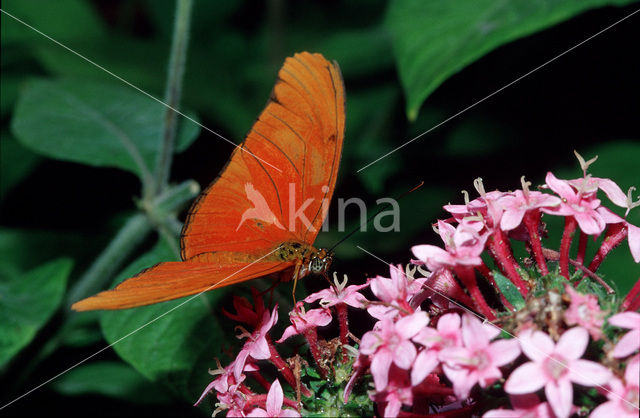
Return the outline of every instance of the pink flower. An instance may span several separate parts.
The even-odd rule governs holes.
[[[569,216],[573,216],[584,233],[590,235],[598,235],[602,233],[606,225],[605,221],[596,209],[600,206],[600,201],[591,194],[584,195],[575,191],[573,187],[567,181],[558,179],[549,171],[545,178],[547,186],[562,198],[562,202],[560,206],[553,208],[540,208],[544,212],[554,215]]]
[[[459,315],[454,313],[448,313],[439,318],[436,329],[429,327],[423,328],[412,340],[426,347],[420,351],[412,368],[411,375],[411,384],[415,386],[422,382],[433,369],[439,364],[440,360],[439,354],[441,350],[462,345],[462,336],[460,326],[461,321]]]
[[[270,315],[269,311],[264,311],[261,321],[255,331],[251,334],[240,327],[242,334],[238,338],[248,337],[243,348],[238,354],[234,363],[234,376],[238,381],[245,366],[246,360],[250,357],[256,360],[260,360],[269,359],[271,355],[268,343],[266,338],[267,334],[276,322],[278,317],[277,312],[277,304]]]
[[[406,275],[401,265],[394,266],[390,265],[390,278],[378,276],[370,280],[370,285],[371,289],[375,296],[386,305],[376,304],[372,304],[367,307],[367,310],[370,315],[377,319],[387,318],[391,319],[397,316],[400,312],[397,307],[404,309],[410,312],[414,310],[408,303],[409,299],[416,294],[422,291],[426,278],[420,278],[414,279]],[[396,305],[396,307],[388,305]]]
[[[619,340],[614,349],[612,355],[617,358],[625,357],[631,354],[640,348],[640,313],[634,312],[624,312],[611,316],[607,321],[612,325],[630,330]]]
[[[609,179],[605,178],[592,177],[591,175],[586,175],[585,177],[576,179],[568,180],[568,183],[575,188],[580,193],[584,195],[595,194],[599,188],[601,190],[607,195],[611,202],[620,207],[628,208],[627,196],[625,194],[615,182]]]
[[[298,302],[296,308],[289,314],[292,325],[286,328],[281,338],[275,342],[280,343],[294,335],[304,334],[307,330],[321,326],[326,326],[331,322],[332,318],[331,314],[328,308],[312,309],[306,312],[302,306],[302,302]]]
[[[513,409],[496,409],[488,411],[483,415],[483,418],[554,418],[555,416],[550,406],[547,402],[541,402],[538,396],[534,394],[525,394],[523,395],[511,395],[509,398]]]
[[[300,417],[300,415],[297,411],[290,409],[283,409],[284,393],[278,379],[276,379],[271,386],[268,392],[266,403],[266,410],[260,408],[256,408],[249,412],[247,416],[252,417]]]
[[[445,244],[445,249],[432,245],[418,245],[411,248],[414,255],[418,260],[426,264],[429,269],[433,271],[443,267],[453,267],[457,265],[473,266],[482,264],[481,254],[485,248],[485,244],[489,236],[487,233],[480,234],[474,229],[461,224],[456,228],[446,222],[438,220],[438,231]]]
[[[609,382],[608,387],[610,391],[606,393],[608,401],[595,408],[591,415],[591,418],[608,418],[612,417],[621,418],[637,418],[640,406],[640,356],[637,356],[629,362],[626,368],[624,377],[625,383],[616,378],[612,378]]]
[[[372,396],[372,400],[378,403],[386,403],[383,415],[381,416],[388,417],[397,417],[403,404],[410,406],[413,404],[413,394],[411,386],[408,381],[408,377],[406,372],[396,367],[392,367],[389,379],[389,382],[385,390],[377,393]]]
[[[440,356],[444,362],[443,369],[446,375],[453,383],[455,395],[460,399],[467,397],[472,387],[477,383],[484,388],[503,376],[498,368],[512,361],[519,356],[520,350],[517,339],[503,339],[490,343],[491,338],[499,335],[499,330],[494,326],[495,331],[489,331],[480,320],[466,313],[462,319],[462,336],[463,346],[449,347],[441,351]]]
[[[613,224],[624,223],[627,228],[627,241],[633,258],[636,263],[640,263],[640,228],[628,222],[605,207],[599,207],[597,210],[607,224]]]
[[[498,200],[498,204],[503,208],[504,212],[500,221],[500,228],[505,231],[509,231],[514,229],[520,225],[526,212],[535,209],[543,207],[555,207],[561,204],[560,198],[547,194],[535,191],[525,190],[517,190],[513,193],[504,195]]]
[[[395,323],[386,318],[378,322],[373,330],[368,332],[362,337],[360,351],[363,354],[371,356],[371,371],[377,391],[383,391],[387,386],[390,366],[393,363],[402,369],[407,370],[413,365],[417,352],[415,345],[409,340],[428,324],[429,318],[425,312],[415,312],[414,314],[404,317]]]
[[[594,362],[580,359],[587,347],[589,340],[589,336],[587,330],[581,327],[575,327],[565,331],[556,345],[545,332],[526,330],[519,335],[522,350],[531,361],[522,365],[512,372],[505,384],[505,391],[510,394],[517,395],[536,392],[544,386],[547,399],[557,417],[567,417],[570,413],[572,405],[573,391],[572,382],[587,386],[597,386],[606,383],[612,375],[606,367]]]
[[[344,303],[355,308],[362,308],[364,303],[368,301],[359,291],[369,286],[369,282],[361,285],[353,285],[346,287],[347,281],[347,277],[345,274],[343,283],[338,282],[337,276],[334,272],[334,282],[336,286],[335,290],[332,288],[328,288],[312,294],[303,300],[309,304],[319,299],[320,299],[320,305],[325,308],[333,306],[340,303]]]
[[[604,322],[605,313],[600,309],[597,297],[591,294],[584,295],[574,290],[571,285],[566,285],[565,288],[571,299],[569,308],[565,311],[564,316],[566,324],[571,326],[576,325],[580,326],[586,329],[594,340],[599,340],[602,336],[602,326]]]

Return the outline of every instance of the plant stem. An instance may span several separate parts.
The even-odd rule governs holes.
[[[574,217],[570,216],[565,218],[565,226],[561,242],[559,259],[559,263],[560,275],[564,276],[568,281],[570,277],[569,266],[569,254],[574,233],[576,229],[577,223]]]
[[[605,237],[600,247],[594,256],[588,268],[592,271],[595,272],[599,267],[611,250],[617,247],[627,236],[627,227],[625,223],[610,224],[605,234]]]
[[[152,230],[152,225],[148,217],[143,213],[138,213],[129,218],[125,224],[106,248],[91,265],[89,268],[71,288],[67,295],[65,305],[68,306],[75,302],[101,290],[120,268],[123,263],[138,246],[148,235]]]
[[[490,252],[496,260],[500,269],[506,273],[505,276],[516,286],[523,297],[527,296],[528,290],[528,286],[517,271],[518,266],[512,254],[508,239],[504,233],[500,228],[496,228],[489,240],[489,244]]]
[[[542,275],[548,275],[549,271],[542,250],[542,246],[540,236],[538,232],[538,227],[540,223],[540,211],[537,209],[533,211],[527,212],[524,217],[524,224],[529,234],[530,243],[537,265]]]
[[[172,214],[178,211],[197,194],[199,189],[194,181],[189,180],[167,190],[147,207],[143,207],[147,213],[139,213],[129,218],[125,224],[106,248],[73,286],[68,293],[66,301],[67,306],[104,288],[123,264],[150,233],[154,223],[163,225]]]
[[[156,163],[156,189],[154,195],[163,192],[168,183],[177,128],[177,113],[173,110],[178,108],[182,91],[182,87],[188,46],[190,21],[193,0],[177,0],[172,43],[168,69],[167,81],[165,90],[164,103],[168,105],[166,110],[160,150]]]

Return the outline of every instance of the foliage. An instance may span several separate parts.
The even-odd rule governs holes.
[[[439,215],[442,201],[453,200],[466,180],[482,173],[488,184],[514,188],[502,180],[523,174],[540,179],[551,168],[566,178],[575,176],[563,170],[574,147],[586,155],[599,155],[598,171],[627,188],[636,184],[640,146],[633,108],[639,94],[633,57],[617,55],[615,45],[631,50],[637,36],[623,23],[589,45],[586,55],[580,49],[503,94],[362,171],[356,171],[512,80],[632,12],[631,1],[491,2],[463,1],[375,1],[287,3],[221,2],[195,1],[191,15],[190,42],[178,108],[209,129],[180,117],[174,152],[163,147],[161,137],[168,132],[165,107],[12,18],[10,14],[162,101],[176,9],[174,0],[109,2],[62,0],[54,2],[2,1],[0,104],[0,364],[3,398],[0,407],[108,345],[115,344],[107,358],[95,358],[9,407],[8,413],[42,414],[42,400],[53,410],[65,410],[72,401],[81,414],[95,414],[95,394],[111,399],[120,414],[135,415],[137,402],[158,415],[197,414],[191,405],[207,380],[213,356],[225,356],[232,328],[219,314],[231,302],[226,293],[218,292],[181,305],[185,299],[127,311],[92,314],[70,313],[69,304],[162,260],[177,259],[181,221],[198,188],[213,180],[234,149],[207,129],[239,143],[266,100],[277,69],[286,56],[300,50],[318,51],[339,62],[347,88],[347,133],[336,196],[359,196],[371,203],[381,196],[395,196],[425,179],[424,187],[403,199],[401,232],[360,234],[338,248],[336,267],[362,279],[383,270],[368,260],[355,244],[389,259],[405,258],[408,242],[423,242],[425,227]],[[627,250],[615,249],[601,269],[605,278],[624,295],[639,274]],[[172,184],[165,185],[157,173],[161,156],[172,161]],[[335,230],[320,235],[318,244],[330,246],[343,236]],[[273,294],[282,305],[290,303],[288,287]],[[598,286],[584,279],[579,290],[598,293]],[[176,309],[127,338],[122,338],[172,308]],[[164,397],[179,409],[149,406]],[[339,389],[326,384],[319,391],[336,397]],[[640,225],[639,210],[629,214],[629,222]],[[521,303],[514,294],[506,298],[514,305]],[[352,413],[364,413],[356,404]],[[308,283],[310,293],[318,283]]]

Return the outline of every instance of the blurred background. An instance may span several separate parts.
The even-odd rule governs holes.
[[[388,267],[357,249],[357,244],[389,262],[408,263],[411,245],[440,241],[429,225],[443,215],[442,204],[463,202],[462,188],[475,197],[472,180],[482,176],[486,190],[519,188],[522,174],[535,185],[542,184],[547,170],[564,179],[582,176],[573,149],[587,158],[600,156],[590,171],[595,176],[613,178],[625,192],[632,184],[640,188],[640,60],[637,50],[640,14],[634,15],[365,169],[360,169],[637,10],[638,1],[408,1],[194,1],[180,108],[214,131],[239,144],[265,104],[284,58],[298,51],[320,52],[340,64],[347,92],[347,129],[335,198],[363,198],[372,213],[379,198],[396,196],[424,180],[425,186],[401,200],[400,232],[359,233],[338,247],[334,269],[359,284],[372,275],[388,275]],[[157,234],[142,213],[144,176],[115,137],[131,137],[143,160],[155,161],[164,110],[155,102],[12,18],[10,14],[154,96],[164,97],[176,4],[170,0],[79,1],[2,1],[0,108],[0,366],[3,405],[106,346],[171,307],[173,302],[124,312],[79,314],[68,311],[74,295],[82,295],[89,289],[77,283],[101,283],[103,288],[157,262],[175,258],[176,233]],[[9,415],[110,415],[201,416],[211,413],[210,406],[191,407],[210,379],[206,368],[216,366],[212,359],[236,344],[232,327],[219,319],[226,292],[218,292],[199,305],[171,315],[74,369],[3,410]],[[176,185],[192,179],[205,188],[223,167],[234,147],[181,117],[170,181]],[[623,294],[640,275],[625,243],[606,260],[599,272]],[[345,234],[337,231],[320,234],[316,246],[331,246]],[[124,249],[100,270],[95,265],[108,248]],[[169,211],[178,228],[191,197]],[[549,247],[558,249],[561,226],[550,223]],[[347,210],[348,225],[358,225],[356,205]],[[114,248],[114,237],[136,237]],[[627,220],[640,226],[638,209]],[[307,292],[324,285],[311,282]],[[336,216],[335,202],[329,216]],[[288,284],[281,294],[290,295]]]

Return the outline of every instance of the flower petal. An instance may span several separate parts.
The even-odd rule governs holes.
[[[428,325],[429,321],[428,315],[423,311],[418,311],[411,315],[403,318],[397,321],[395,325],[396,330],[403,338],[407,339],[412,337],[417,334],[420,330],[424,328]]]
[[[568,367],[569,379],[574,382],[586,386],[596,386],[605,384],[612,376],[611,372],[605,367],[595,362],[579,359],[571,362],[569,369]]]
[[[579,359],[584,353],[589,341],[589,335],[587,330],[578,326],[569,329],[563,333],[555,347],[555,352],[568,359]]]
[[[636,356],[628,362],[625,371],[625,375],[624,375],[626,383],[630,385],[640,386],[640,356]]]
[[[370,368],[374,379],[375,387],[378,392],[382,391],[387,387],[388,381],[389,368],[393,359],[392,355],[389,351],[385,349],[381,349],[373,358]]]
[[[477,380],[471,378],[467,369],[463,368],[459,368],[451,367],[445,364],[443,367],[445,374],[449,380],[453,383],[454,389],[454,393],[458,398],[463,399],[467,397],[471,389],[475,384]]]
[[[628,241],[631,253],[633,258],[636,263],[640,263],[640,228],[627,222],[628,234]]]
[[[611,316],[608,320],[609,324],[622,328],[631,329],[640,329],[640,313],[634,312],[624,312]]]
[[[611,201],[611,202],[620,207],[626,208],[628,206],[627,197],[626,195],[615,182],[610,179],[606,178],[597,178],[598,183],[598,187],[604,192]]]
[[[640,348],[640,330],[631,330],[624,335],[617,343],[613,351],[612,355],[616,358],[620,358],[625,357],[631,354],[639,348]]]
[[[542,361],[548,357],[554,350],[554,343],[550,336],[541,331],[536,331],[526,330],[518,335],[521,347],[524,354],[530,359],[536,361]]]
[[[561,379],[555,382],[549,382],[545,387],[545,394],[550,405],[558,418],[564,418],[569,416],[571,410],[573,395],[573,388],[570,381],[567,379]]]
[[[399,367],[406,370],[410,368],[412,364],[413,364],[417,354],[415,346],[411,341],[405,340],[400,343],[396,348],[393,354],[393,362]]]
[[[589,418],[602,418],[621,417],[619,403],[615,401],[609,401],[600,405],[593,410]]]
[[[466,347],[471,349],[486,348],[489,344],[489,337],[486,332],[481,321],[475,317],[468,314],[465,314],[462,319],[462,335],[463,341]]]
[[[493,342],[489,347],[488,350],[492,358],[493,362],[496,366],[502,366],[514,360],[519,356],[521,352],[519,342],[515,339],[509,339],[507,340],[504,339]]]
[[[416,358],[415,362],[411,371],[411,383],[413,387],[421,383],[433,370],[439,363],[438,359],[438,355],[436,351],[426,349],[422,349],[418,354]]]
[[[545,178],[545,182],[549,188],[562,197],[568,200],[574,197],[576,193],[574,191],[567,181],[558,179],[550,172],[548,172]]]
[[[262,360],[270,358],[271,355],[268,344],[265,337],[261,336],[251,345],[250,352],[251,357],[257,360]]]
[[[278,416],[281,410],[284,398],[283,391],[278,379],[276,379],[272,384],[269,390],[267,395],[266,406],[266,410],[269,416]]]
[[[539,364],[533,362],[529,362],[522,365],[513,371],[507,380],[504,387],[507,393],[517,395],[535,392],[544,386],[548,380],[544,372]]]

